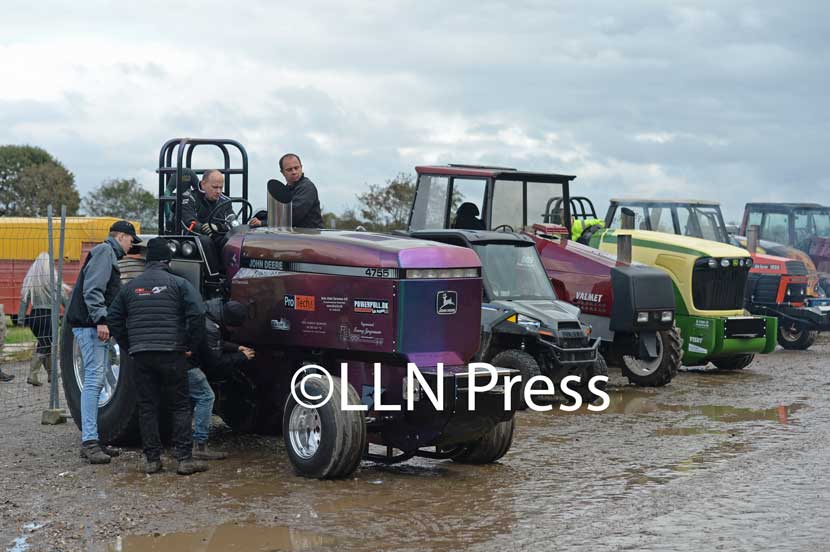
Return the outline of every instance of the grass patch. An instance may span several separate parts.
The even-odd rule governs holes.
[[[28,327],[9,326],[7,329],[6,344],[15,344],[32,342],[36,341],[36,338]]]

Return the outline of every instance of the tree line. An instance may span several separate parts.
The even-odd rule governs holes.
[[[81,198],[75,184],[75,177],[63,164],[42,148],[26,145],[0,145],[0,216],[40,217],[46,216],[47,206],[51,203],[54,209],[66,204],[67,215],[110,216],[139,221],[143,233],[157,232],[158,205],[156,196],[142,187],[135,178],[118,178],[105,181]],[[412,174],[401,173],[381,184],[370,184],[368,191],[356,196],[357,205],[346,208],[339,214],[322,209],[325,228],[350,229],[364,228],[369,231],[386,232],[406,227],[410,208],[415,195],[415,178]]]

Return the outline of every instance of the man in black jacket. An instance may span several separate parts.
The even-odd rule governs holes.
[[[223,328],[243,325],[249,311],[245,305],[236,301],[223,302],[221,298],[206,301],[205,336],[198,358],[202,368],[195,366],[188,371],[189,388],[191,401],[194,406],[193,457],[202,460],[221,460],[228,456],[224,452],[208,450],[207,443],[209,432],[210,418],[213,411],[215,396],[205,374],[210,374],[212,380],[230,377],[255,355],[254,350],[228,341],[223,338]]]
[[[193,460],[191,434],[192,412],[190,406],[187,371],[188,367],[187,358],[199,350],[204,324],[204,308],[200,295],[187,280],[171,273],[169,263],[172,254],[165,238],[154,238],[148,242],[146,270],[122,288],[110,307],[109,320],[111,331],[121,346],[135,361],[135,380],[139,404],[139,421],[146,463],[145,471],[149,474],[161,471],[161,442],[159,434],[159,404],[162,393],[166,394],[168,407],[172,409],[174,455],[178,461],[177,473],[187,475],[208,469],[205,464]]]
[[[292,218],[292,226],[296,228],[313,228],[318,229],[323,227],[323,223],[317,189],[313,182],[304,175],[301,160],[296,154],[289,153],[282,156],[279,161],[280,170],[285,178],[288,188],[291,192]],[[249,222],[252,227],[259,226],[264,222],[255,217]]]
[[[121,284],[118,262],[130,248],[132,244],[141,242],[132,224],[123,220],[114,223],[110,228],[109,237],[90,251],[74,287],[65,315],[65,320],[72,328],[73,334],[81,352],[84,370],[84,380],[81,395],[81,414],[82,442],[80,455],[94,465],[110,463],[110,457],[119,455],[117,451],[100,444],[97,423],[99,398],[103,387],[105,368],[109,361],[110,334],[108,309],[119,291]]]

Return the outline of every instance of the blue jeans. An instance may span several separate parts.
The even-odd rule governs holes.
[[[104,370],[108,362],[110,342],[98,340],[96,328],[81,327],[73,329],[74,337],[78,344],[82,357],[84,372],[83,387],[81,391],[81,410],[82,442],[99,440],[97,423],[98,413],[98,403],[104,380]]]
[[[194,421],[193,441],[198,444],[207,442],[208,438],[211,416],[212,415],[215,396],[202,370],[198,368],[193,368],[188,371],[188,378],[190,398],[194,409],[193,417]]]

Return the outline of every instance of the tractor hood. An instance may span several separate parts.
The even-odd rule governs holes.
[[[612,243],[616,244],[616,234],[630,234],[632,238],[634,251],[634,259],[647,264],[653,264],[647,255],[638,254],[637,249],[653,249],[656,254],[669,252],[696,257],[735,258],[748,258],[749,254],[746,250],[724,243],[697,238],[644,230],[614,230],[601,234],[603,244]],[[602,249],[611,250],[607,246]]]

